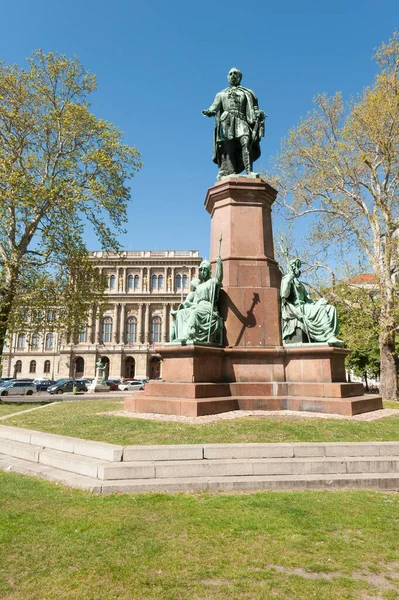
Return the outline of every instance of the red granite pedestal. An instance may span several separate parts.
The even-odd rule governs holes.
[[[223,284],[219,300],[219,309],[225,323],[224,348],[196,345],[170,345],[157,346],[157,351],[162,357],[162,381],[148,382],[146,389],[125,400],[125,409],[130,411],[197,416],[241,409],[248,410],[291,410],[352,415],[382,408],[381,396],[363,395],[363,384],[347,383],[344,362],[348,350],[321,344],[310,344],[283,346],[281,340],[279,293],[281,274],[274,257],[271,216],[271,207],[278,193],[262,179],[235,177],[218,182],[208,192],[204,205],[211,216],[211,262],[215,262],[220,235],[224,236],[221,251],[224,271]]]

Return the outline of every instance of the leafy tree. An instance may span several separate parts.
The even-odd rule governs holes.
[[[398,328],[398,293],[395,277],[399,272],[399,204],[398,200],[399,180],[399,40],[396,32],[388,44],[383,44],[373,55],[380,68],[374,84],[345,106],[339,92],[332,97],[323,94],[316,97],[314,110],[293,129],[283,144],[281,154],[276,158],[277,176],[274,181],[280,192],[280,201],[291,217],[310,219],[310,234],[309,247],[315,250],[337,251],[341,258],[352,255],[363,257],[363,266],[374,273],[380,300],[379,327],[378,332],[381,366],[381,391],[384,398],[398,399],[397,360],[395,345]]]
[[[326,296],[334,303],[337,308],[340,326],[340,336],[345,342],[351,353],[346,360],[348,370],[353,370],[355,375],[363,377],[368,388],[368,377],[380,377],[380,357],[378,337],[379,333],[379,323],[381,303],[374,287],[360,287],[355,281],[346,282],[326,291]]]
[[[83,239],[85,223],[91,225],[103,248],[118,250],[114,234],[123,231],[130,192],[126,182],[141,167],[140,156],[136,148],[123,144],[121,132],[113,125],[91,113],[87,97],[96,90],[96,78],[85,70],[78,59],[71,59],[56,53],[45,54],[39,49],[29,60],[29,69],[0,64],[0,357],[7,332],[27,327],[26,307],[37,307],[29,315],[29,328],[39,328],[46,306],[63,306],[57,314],[57,327],[61,329],[75,328],[85,317],[90,302],[101,287],[91,266]]]

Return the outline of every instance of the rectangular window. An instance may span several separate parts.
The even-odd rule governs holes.
[[[17,338],[17,349],[24,349],[25,347],[25,336],[21,334],[19,334]]]
[[[78,342],[81,343],[86,343],[88,340],[88,328],[89,327],[85,326],[80,329],[78,337]]]

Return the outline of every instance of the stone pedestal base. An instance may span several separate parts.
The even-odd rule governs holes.
[[[89,387],[88,385],[88,391],[91,392],[107,392],[111,391],[109,386],[103,384],[95,379]]]
[[[280,347],[251,349],[247,348],[218,348],[193,345],[183,346],[166,345],[157,349],[163,360],[163,381],[148,382],[144,391],[134,393],[134,397],[125,399],[125,411],[200,416],[235,410],[287,410],[317,412],[328,414],[354,415],[382,408],[381,396],[363,396],[363,385],[358,383],[346,383],[344,361],[349,351],[324,345],[307,345],[291,348]]]

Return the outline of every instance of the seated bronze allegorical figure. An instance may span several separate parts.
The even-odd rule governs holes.
[[[333,346],[343,346],[343,341],[337,338],[339,326],[336,308],[328,303],[323,297],[315,302],[310,298],[305,287],[299,280],[301,273],[301,261],[297,258],[289,263],[288,273],[283,276],[280,289],[283,343],[288,344],[305,342],[310,343],[326,343]]]
[[[180,304],[177,310],[171,312],[174,321],[171,328],[170,343],[192,343],[209,344],[221,346],[223,341],[223,320],[217,309],[217,302],[223,275],[222,261],[219,254],[216,260],[216,272],[215,277],[211,277],[211,263],[205,259],[199,266],[199,279],[193,279],[190,285],[190,292],[184,302]]]

